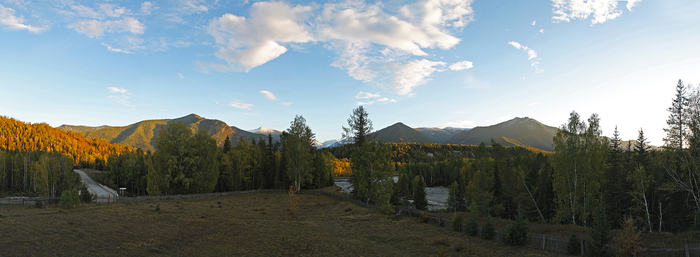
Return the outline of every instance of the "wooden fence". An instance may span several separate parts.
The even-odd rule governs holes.
[[[58,204],[61,198],[57,197],[8,197],[6,198],[0,198],[0,207],[21,206],[32,206],[36,204],[36,201],[42,201],[42,205],[53,204]]]

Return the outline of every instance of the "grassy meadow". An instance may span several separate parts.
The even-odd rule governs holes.
[[[501,242],[483,240],[425,223],[419,223],[417,219],[407,217],[396,220],[379,212],[319,195],[299,195],[299,208],[294,216],[287,214],[288,198],[287,194],[256,194],[199,200],[148,202],[132,204],[84,204],[69,210],[63,210],[53,206],[37,209],[33,207],[0,208],[0,256],[134,256],[138,255],[159,256],[436,256],[443,253],[448,256],[558,256],[559,254],[545,251],[509,246]]]

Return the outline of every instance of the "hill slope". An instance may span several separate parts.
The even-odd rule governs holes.
[[[445,142],[451,144],[466,144],[475,145],[483,142],[489,145],[492,138],[498,143],[507,146],[527,146],[547,151],[553,151],[553,139],[558,129],[554,127],[547,126],[531,118],[523,117],[525,118],[515,118],[511,120],[494,125],[485,127],[479,127],[466,131],[460,132]]]
[[[415,130],[419,132],[435,143],[441,144],[445,144],[451,137],[459,133],[471,129],[467,128],[455,128],[451,127],[441,128],[431,127],[433,128],[415,128]]]
[[[201,130],[207,131],[208,135],[215,139],[220,147],[225,140],[226,136],[230,137],[232,144],[236,144],[242,139],[250,140],[262,138],[264,136],[242,130],[234,126],[229,126],[223,121],[211,119],[207,119],[195,114],[191,114],[186,116],[174,119],[148,120],[135,123],[127,126],[117,127],[106,126],[94,127],[63,125],[57,128],[67,131],[72,131],[77,132],[90,139],[102,138],[110,142],[140,148],[144,151],[150,150],[154,152],[158,132],[162,127],[166,127],[172,123],[181,122],[187,126],[195,133]]]
[[[373,133],[377,138],[378,140],[386,142],[403,143],[433,143],[433,141],[428,138],[424,135],[400,122],[380,130]]]

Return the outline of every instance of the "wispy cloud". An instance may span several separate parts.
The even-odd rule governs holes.
[[[378,93],[375,94],[367,92],[360,92],[356,95],[355,99],[360,99],[377,98],[382,96]]]
[[[121,88],[111,87],[106,88],[111,92],[116,93],[121,93],[125,94],[129,91],[123,88],[123,87]]]
[[[178,75],[180,79],[184,79],[186,77],[180,73],[178,73]]]
[[[281,102],[279,103],[285,106],[289,106],[294,102]]]
[[[553,15],[552,19],[556,22],[568,22],[573,19],[586,20],[591,15],[591,25],[604,23],[608,21],[613,20],[620,16],[623,12],[618,7],[618,0],[598,0],[594,1],[588,0],[552,0],[553,11]],[[630,11],[642,0],[628,0],[626,7]]]
[[[396,100],[394,99],[390,99],[386,97],[382,97],[379,93],[359,92],[355,97],[354,99],[374,99],[365,102],[361,101],[356,101],[357,106],[358,105],[371,105],[375,103],[388,102],[396,102]]]
[[[305,43],[318,42],[335,51],[337,55],[331,65],[346,70],[349,76],[360,81],[381,86],[401,95],[410,94],[415,87],[421,85],[436,71],[441,71],[435,67],[445,65],[439,58],[426,53],[425,49],[439,48],[444,50],[451,49],[461,41],[451,33],[458,31],[473,20],[472,0],[424,0],[414,3],[399,5],[385,5],[381,3],[367,3],[362,0],[351,1],[325,3],[321,6],[315,5],[300,5],[292,6],[283,2],[257,2],[252,5],[248,17],[240,16],[227,13],[209,23],[207,30],[215,39],[217,50],[214,55],[227,63],[197,62],[197,66],[204,72],[215,70],[224,72],[233,71],[248,71],[275,59],[285,53],[292,44],[302,50]],[[407,68],[417,72],[412,74],[411,79],[400,79],[406,74]]]
[[[244,103],[239,100],[234,99],[234,100],[229,103],[229,107],[230,106],[238,108],[252,110],[251,107],[255,106],[252,104],[250,104]]]
[[[528,55],[528,60],[531,60],[531,64],[535,69],[535,73],[540,73],[544,71],[538,67],[539,65],[539,60],[538,55],[536,51],[526,46],[520,44],[520,43],[513,41],[511,41],[507,43],[517,49],[522,50],[524,50]]]
[[[277,101],[278,99],[272,92],[264,90],[260,91],[259,92],[263,94],[266,99],[270,100]]]
[[[473,63],[469,61],[462,61],[451,64],[449,67],[450,70],[457,71],[469,69],[473,67]]]
[[[25,24],[25,19],[21,16],[15,16],[15,10],[11,8],[7,8],[0,4],[0,26],[12,30],[26,30],[33,33],[40,33],[45,31],[49,29],[50,27],[46,25],[38,26]]]
[[[536,24],[536,21],[534,21],[530,24],[533,26],[537,25]]]
[[[92,38],[99,37],[103,35],[105,31],[112,32],[128,32],[132,34],[143,34],[145,30],[144,24],[139,21],[135,18],[131,17],[126,17],[120,20],[109,21],[87,20],[82,20],[68,25],[69,28],[73,28],[78,32],[86,35]]]

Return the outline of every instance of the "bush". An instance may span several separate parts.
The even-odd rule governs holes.
[[[467,225],[465,233],[470,236],[477,236],[478,234],[478,225],[474,217],[472,215],[472,217]]]
[[[460,232],[463,219],[464,218],[460,215],[456,213],[454,213],[452,217],[452,222],[453,230],[457,232]]]
[[[93,195],[88,189],[86,185],[84,184],[83,183],[80,189],[80,201],[84,203],[89,203],[92,201]]]
[[[519,210],[515,222],[511,223],[507,225],[504,231],[504,236],[503,238],[506,243],[513,245],[525,245],[527,238],[528,228],[524,220],[521,209]]]
[[[35,201],[35,207],[38,208],[42,208],[43,206],[43,202],[42,200],[37,198]]]
[[[579,255],[581,251],[581,248],[580,241],[577,236],[575,232],[570,236],[567,246],[567,253],[571,255]]]
[[[59,204],[63,209],[68,209],[76,207],[79,204],[80,200],[78,195],[78,191],[75,189],[71,189],[69,190],[65,190],[62,192]]]
[[[424,212],[422,212],[419,218],[419,221],[422,222],[428,222],[428,218],[426,213]]]
[[[634,220],[630,217],[626,217],[623,224],[622,228],[615,239],[615,248],[620,256],[633,256],[637,252],[641,250],[640,243],[640,233],[634,224]]]
[[[489,216],[486,223],[482,228],[481,235],[482,238],[486,240],[490,240],[494,238],[495,234],[494,226],[493,225],[491,219],[491,217]]]

